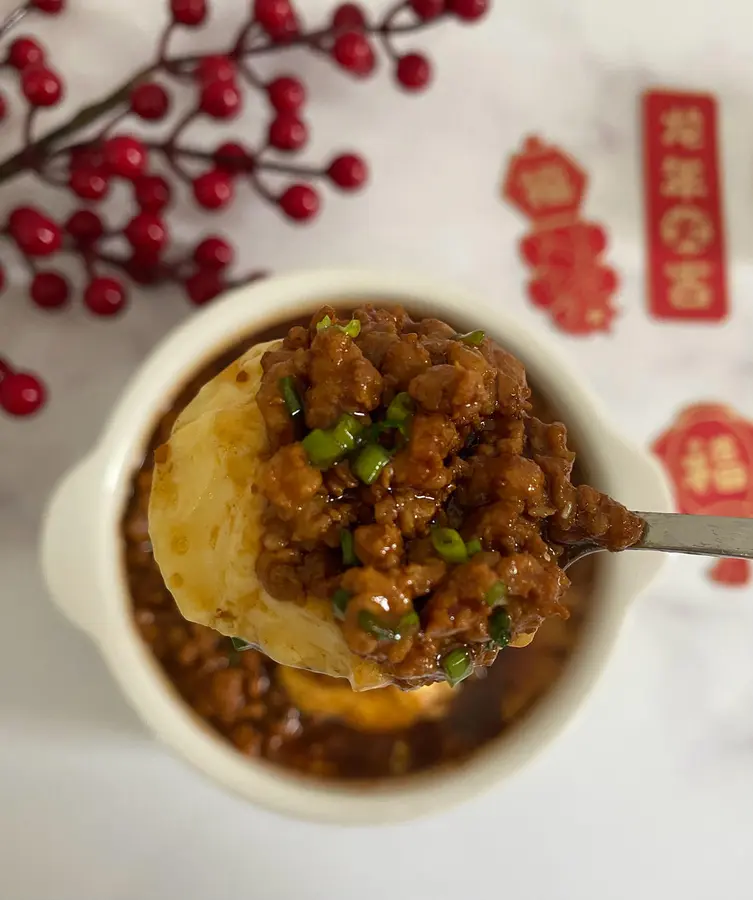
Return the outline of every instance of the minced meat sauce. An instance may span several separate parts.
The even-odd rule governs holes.
[[[243,754],[308,776],[338,779],[375,780],[421,772],[434,767],[461,763],[486,743],[495,739],[527,715],[558,681],[579,640],[591,604],[594,558],[585,559],[569,572],[571,585],[564,600],[571,615],[567,620],[552,618],[544,623],[530,647],[502,653],[488,670],[480,670],[453,690],[450,702],[439,718],[365,732],[336,715],[319,710],[312,713],[293,701],[286,690],[285,670],[254,650],[236,652],[228,638],[183,618],[154,561],[149,540],[147,514],[151,484],[154,448],[167,441],[176,417],[202,386],[255,343],[280,337],[289,331],[285,324],[237,345],[204,366],[185,386],[161,418],[149,440],[141,467],[133,474],[130,497],[123,516],[124,564],[132,600],[134,623],[154,658],[187,706],[215,732]],[[551,417],[541,398],[534,395],[532,412],[543,419]],[[365,695],[355,695],[358,704]]]
[[[559,564],[564,544],[590,540],[609,550],[622,550],[641,539],[643,520],[599,491],[570,482],[574,459],[563,424],[547,424],[533,415],[524,366],[480,331],[464,334],[436,319],[413,320],[402,308],[388,310],[364,306],[345,318],[329,307],[319,310],[308,325],[291,327],[280,348],[265,353],[258,401],[271,446],[262,491],[268,501],[257,571],[264,586],[277,599],[295,602],[309,594],[330,599],[348,645],[355,654],[375,660],[396,683],[409,688],[443,679],[457,684],[476,668],[490,666],[503,646],[535,631],[546,618],[569,614],[562,601],[570,582]]]

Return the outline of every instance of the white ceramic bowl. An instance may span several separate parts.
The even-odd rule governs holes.
[[[133,471],[141,462],[144,446],[160,413],[197,369],[237,341],[297,315],[312,314],[319,305],[367,301],[404,304],[411,312],[451,320],[469,331],[480,328],[523,360],[533,383],[543,392],[571,431],[588,469],[591,482],[635,510],[662,510],[671,508],[663,477],[652,459],[614,434],[599,403],[548,342],[472,293],[421,277],[373,271],[324,270],[273,278],[239,290],[194,315],[160,344],[130,382],[96,446],[59,484],[47,509],[42,538],[42,564],[51,595],[64,614],[93,639],[128,700],[152,730],[181,755],[219,783],[258,805],[295,817],[346,824],[375,824],[412,818],[442,808],[492,786],[534,757],[568,722],[599,675],[629,604],[648,584],[661,566],[661,555],[645,553],[601,554],[595,588],[597,596],[585,636],[559,684],[511,734],[486,746],[461,768],[396,780],[376,788],[312,783],[260,761],[247,759],[209,729],[175,693],[134,626],[124,570],[120,524]]]

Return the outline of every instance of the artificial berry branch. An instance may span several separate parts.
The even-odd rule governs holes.
[[[173,246],[166,214],[179,191],[188,191],[195,204],[210,213],[231,204],[241,182],[291,221],[310,222],[320,210],[323,184],[346,192],[360,189],[369,177],[365,160],[355,152],[343,152],[320,164],[290,162],[289,157],[305,148],[310,132],[303,114],[307,98],[304,81],[286,72],[266,81],[254,65],[257,58],[291,46],[321,55],[350,76],[366,78],[376,70],[381,48],[399,86],[408,91],[423,91],[432,79],[431,63],[422,53],[398,49],[401,37],[450,19],[471,22],[483,17],[491,0],[400,0],[381,17],[372,17],[357,3],[338,4],[324,28],[306,30],[292,0],[250,0],[248,17],[224,47],[213,53],[175,55],[169,50],[176,30],[201,28],[209,19],[209,0],[168,0],[170,18],[159,40],[155,60],[115,90],[80,111],[66,123],[38,136],[41,113],[62,100],[65,86],[39,42],[30,36],[18,36],[9,45],[1,68],[15,73],[26,106],[23,149],[0,162],[0,183],[22,173],[32,173],[50,188],[72,192],[81,206],[61,223],[34,205],[15,208],[1,221],[0,237],[20,255],[30,276],[29,297],[41,309],[59,309],[69,304],[73,289],[64,274],[47,266],[48,258],[65,253],[78,258],[84,275],[83,304],[96,316],[115,316],[127,306],[127,279],[143,286],[178,281],[192,304],[203,305],[226,289],[260,276],[260,272],[229,277],[235,253],[224,235],[205,235],[192,249]],[[192,145],[187,136],[197,120],[232,121],[254,95],[268,107],[270,116],[263,139],[254,147],[240,140],[225,142],[210,151]],[[0,358],[0,407],[14,416],[32,413],[42,405],[46,389],[36,376],[15,370]],[[116,181],[128,184],[135,206],[117,225],[106,226],[102,216],[90,207],[105,201]],[[57,14],[64,10],[65,0],[29,0],[0,25],[0,38],[31,13]],[[177,82],[192,86],[192,104],[176,117],[172,87]],[[158,139],[143,136],[146,127],[170,120],[176,118],[168,133]],[[125,237],[126,251],[111,247],[118,236]],[[7,112],[7,99],[0,93],[0,120]],[[129,119],[139,123],[138,133],[126,128]],[[0,288],[6,277],[0,266]]]

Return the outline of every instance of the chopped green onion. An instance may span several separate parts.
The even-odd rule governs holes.
[[[340,533],[340,542],[341,546],[343,563],[346,567],[350,567],[358,565],[359,561],[354,549],[354,538],[352,533],[346,529],[342,529]]]
[[[302,402],[295,387],[295,379],[291,376],[287,376],[279,379],[278,386],[288,412],[293,418],[302,413],[303,409]]]
[[[387,450],[378,444],[367,444],[359,453],[353,462],[351,467],[354,473],[363,483],[370,485],[374,483],[382,470],[390,461],[390,455]]]
[[[334,327],[353,339],[359,335],[361,330],[361,322],[357,319],[351,319],[345,326],[334,323],[329,315],[325,315],[316,326],[317,331],[322,331],[330,327]]]
[[[496,645],[503,648],[508,645],[511,637],[511,621],[508,612],[503,608],[499,608],[493,612],[489,620],[488,627],[489,635],[492,642]]]
[[[342,588],[338,588],[335,592],[332,597],[333,611],[336,618],[341,619],[345,619],[345,611],[351,595],[348,591]]]
[[[355,416],[348,414],[343,414],[338,421],[332,430],[333,435],[338,444],[342,447],[345,452],[349,452],[355,449],[364,430],[364,426]]]
[[[361,322],[357,319],[352,319],[344,326],[337,326],[340,330],[348,336],[354,339],[361,333]]]
[[[483,342],[485,338],[485,332],[482,330],[478,330],[462,334],[458,334],[455,336],[457,340],[471,346],[480,346]]]
[[[312,465],[321,468],[328,468],[341,459],[344,455],[345,451],[332,432],[319,429],[314,429],[303,439],[302,443]]]
[[[252,643],[248,642],[241,638],[235,637],[231,637],[230,639],[234,650],[239,652],[251,649],[255,646]]]
[[[393,399],[389,405],[386,414],[386,421],[390,421],[396,423],[404,422],[411,418],[415,407],[413,400],[407,392],[399,392]]]
[[[465,543],[459,533],[455,530],[450,528],[434,527],[431,531],[431,538],[433,546],[439,555],[447,562],[456,564],[460,564],[466,562],[468,558],[468,554]]]
[[[394,641],[399,639],[399,634],[394,630],[390,628],[383,623],[376,617],[365,610],[361,610],[358,615],[358,625],[365,631],[381,641],[387,640]]]
[[[493,607],[501,605],[505,603],[507,599],[507,587],[503,581],[499,580],[492,585],[486,593],[484,599],[486,604]]]
[[[475,538],[470,541],[466,542],[465,546],[468,557],[471,557],[482,551],[483,549],[480,539]]]
[[[442,667],[451,686],[455,686],[466,678],[471,674],[473,667],[470,654],[468,650],[464,648],[456,648],[448,653],[442,660]]]
[[[402,616],[398,624],[398,633],[401,637],[405,636],[406,632],[410,631],[421,623],[417,612],[412,611]]]

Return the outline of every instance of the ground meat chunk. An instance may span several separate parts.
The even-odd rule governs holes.
[[[322,487],[323,481],[321,472],[310,465],[305,450],[300,443],[285,445],[273,456],[267,465],[263,482],[263,491],[266,498],[277,507],[283,519],[288,519],[296,512],[301,510]]]
[[[307,427],[312,428],[327,428],[334,424],[342,412],[369,412],[379,405],[383,383],[382,375],[365,357],[354,341],[336,328],[327,328],[317,333],[311,344],[308,369],[309,387],[305,394],[304,403]]]
[[[384,354],[381,364],[381,370],[385,378],[385,384],[396,393],[407,390],[412,379],[426,371],[431,367],[431,358],[427,350],[419,344],[417,335],[406,335],[390,345]]]
[[[418,413],[413,419],[410,440],[406,449],[397,454],[393,462],[395,485],[400,486],[404,485],[429,491],[439,491],[449,483],[453,475],[452,470],[445,465],[445,460],[451,452],[459,447],[460,443],[457,430],[449,419],[441,415],[429,415]]]
[[[586,485],[577,487],[576,506],[570,519],[564,522],[553,523],[551,538],[564,544],[588,540],[613,551],[623,550],[637,543],[642,537],[646,524],[640,517],[598,490]]]
[[[380,569],[393,568],[399,564],[403,553],[403,542],[401,532],[396,526],[388,524],[374,524],[361,526],[355,529],[354,536],[355,553],[362,564]]]
[[[305,356],[287,351],[274,351],[263,355],[262,360],[263,378],[256,398],[259,409],[264,420],[271,449],[273,450],[296,439],[296,433],[293,421],[285,404],[279,385],[280,379],[287,377],[294,377],[298,380],[307,363]]]
[[[491,415],[494,411],[496,404],[494,371],[485,363],[481,355],[458,343],[453,343],[447,355],[454,363],[436,365],[411,380],[408,393],[427,411],[443,413],[457,424],[468,424],[481,417]]]

